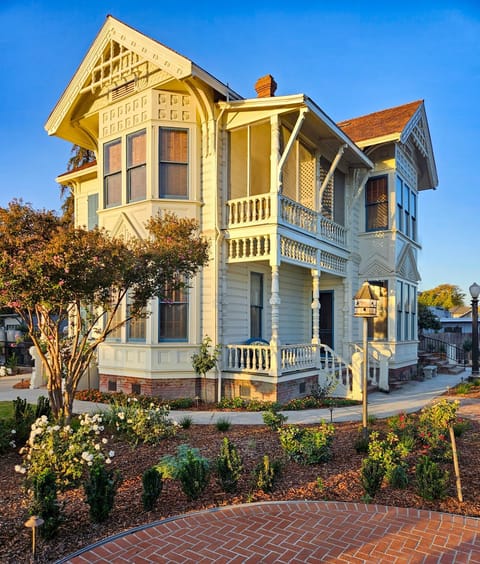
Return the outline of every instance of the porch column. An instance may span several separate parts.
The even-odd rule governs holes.
[[[279,290],[279,265],[271,265],[271,275],[272,279],[271,284],[271,296],[269,302],[271,306],[271,337],[270,341],[271,353],[271,367],[270,376],[280,376],[281,369],[279,329],[280,306],[281,302]]]
[[[272,274],[270,303],[271,307],[271,323],[272,331],[270,344],[278,346],[280,344],[279,335],[279,313],[281,301],[279,290],[279,265],[272,265],[271,268]]]
[[[270,117],[271,133],[271,143],[270,166],[270,183],[271,217],[278,221],[279,205],[279,195],[281,192],[281,179],[279,173],[280,149],[280,132],[279,115],[274,115]]]
[[[320,344],[319,330],[320,314],[320,304],[319,295],[320,297],[319,287],[320,275],[321,275],[320,271],[315,270],[311,270],[312,280],[312,290],[313,298],[311,306],[312,310],[313,317],[312,330],[313,328],[312,344],[316,345]]]
[[[320,345],[319,325],[320,321],[320,299],[319,284],[321,272],[317,270],[311,270],[312,280],[312,291],[313,297],[311,307],[312,308],[313,326],[312,344],[315,345],[315,366],[320,369],[320,347],[317,345]]]

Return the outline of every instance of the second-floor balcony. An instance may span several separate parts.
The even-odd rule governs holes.
[[[320,213],[310,209],[282,195],[278,196],[268,193],[248,197],[232,199],[227,202],[227,225],[229,229],[269,223],[274,223],[299,230],[318,239],[329,243],[341,248],[346,248],[347,240],[345,227],[331,220]],[[274,205],[273,198],[278,198],[278,206]]]

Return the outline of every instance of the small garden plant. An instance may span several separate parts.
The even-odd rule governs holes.
[[[233,493],[237,490],[237,486],[243,470],[243,464],[242,459],[237,449],[233,443],[232,444],[226,436],[222,442],[220,455],[216,461],[216,468],[219,482],[223,490],[228,493]]]
[[[142,476],[142,504],[145,511],[149,511],[153,510],[162,491],[163,487],[163,476],[161,471],[155,466],[154,466],[147,469]]]
[[[282,427],[279,431],[279,435],[280,443],[287,457],[302,464],[316,464],[330,460],[331,456],[331,448],[334,436],[334,425],[323,422],[317,427],[303,428],[293,425],[289,425]]]
[[[201,495],[208,485],[210,478],[210,465],[208,459],[201,456],[199,450],[186,445],[182,445],[178,447],[176,456],[168,455],[163,457],[160,461],[157,467],[164,477],[179,480],[183,491],[189,500],[195,500]]]
[[[273,491],[275,483],[281,471],[281,463],[275,460],[271,461],[269,455],[264,455],[261,462],[256,467],[254,473],[254,484],[257,489],[267,493],[269,493]]]

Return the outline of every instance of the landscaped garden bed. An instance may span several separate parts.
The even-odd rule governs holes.
[[[359,423],[337,423],[331,426],[287,426],[289,421],[279,423],[279,431],[273,429],[276,418],[266,420],[271,425],[198,425],[167,428],[166,437],[157,441],[154,428],[144,420],[143,427],[128,427],[129,414],[119,407],[98,436],[98,440],[105,439],[105,451],[113,454],[109,467],[121,473],[121,480],[110,515],[102,523],[92,523],[83,487],[74,487],[58,494],[63,520],[53,540],[39,540],[37,548],[37,562],[52,562],[93,542],[135,526],[172,516],[217,506],[267,500],[338,500],[360,502],[368,498],[362,480],[362,462],[367,455],[356,451],[360,445]],[[378,504],[429,509],[480,517],[478,494],[480,487],[480,426],[476,421],[459,425],[457,443],[459,455],[464,501],[458,502],[452,459],[439,457],[438,469],[449,472],[444,499],[429,501],[423,499],[418,492],[416,470],[421,456],[429,453],[428,437],[416,439],[402,461],[408,481],[404,488],[394,487],[384,479],[381,488],[369,499]],[[2,499],[2,511],[0,515],[0,562],[5,563],[30,562],[31,532],[23,526],[28,516],[29,501],[23,486],[25,475],[14,470],[25,466],[25,461],[16,450],[6,450],[0,459],[0,488]],[[162,461],[166,455],[177,455],[182,444],[198,451],[199,456],[210,461],[211,474],[207,486],[197,499],[188,499],[178,479],[164,479],[162,490],[153,510],[145,511],[142,501],[142,474]],[[235,493],[226,493],[217,480],[216,462],[225,437],[234,445],[242,460],[242,468]],[[416,417],[402,415],[388,422],[371,420],[371,435],[378,433],[377,447],[385,448],[389,431],[406,432],[419,421]],[[274,483],[270,494],[257,488],[258,465],[263,463],[266,454],[271,463],[280,462],[281,470]],[[395,440],[390,440],[391,451],[387,457],[390,461],[398,455]],[[310,464],[320,452],[321,462]],[[137,432],[140,428],[149,430],[145,436]]]

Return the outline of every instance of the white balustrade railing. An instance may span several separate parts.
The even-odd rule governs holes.
[[[281,204],[280,209],[281,219],[287,223],[293,225],[311,233],[317,233],[317,213],[314,211],[281,195],[280,200]]]
[[[320,234],[323,239],[330,241],[338,245],[342,246],[346,246],[346,229],[342,226],[323,216],[320,216]]]
[[[229,200],[227,203],[228,215],[228,226],[242,226],[258,222],[263,222],[271,218],[271,204],[270,193],[260,195]]]
[[[227,202],[228,217],[227,221],[229,227],[239,227],[257,223],[261,223],[271,219],[280,221],[287,225],[293,226],[339,246],[345,247],[347,242],[346,229],[342,225],[338,224],[319,213],[304,206],[284,196],[279,197],[280,206],[279,211],[279,218],[272,218],[272,206],[271,195],[268,193],[249,197],[232,199]]]
[[[290,345],[280,346],[281,366],[282,373],[316,367],[316,346],[307,344],[300,344],[296,345]]]
[[[271,365],[271,355],[270,346],[266,345],[226,345],[226,370],[241,371],[250,371],[264,373],[270,371]]]
[[[319,383],[332,383],[333,395],[343,397],[350,397],[354,391],[353,386],[354,381],[352,366],[326,345],[300,344],[293,345],[282,345],[278,347],[279,363],[279,372],[278,377],[292,372],[308,370],[319,370]],[[271,375],[272,359],[275,353],[270,345],[243,345],[231,344],[225,346],[226,352],[224,370],[231,372],[252,372],[264,375]]]

